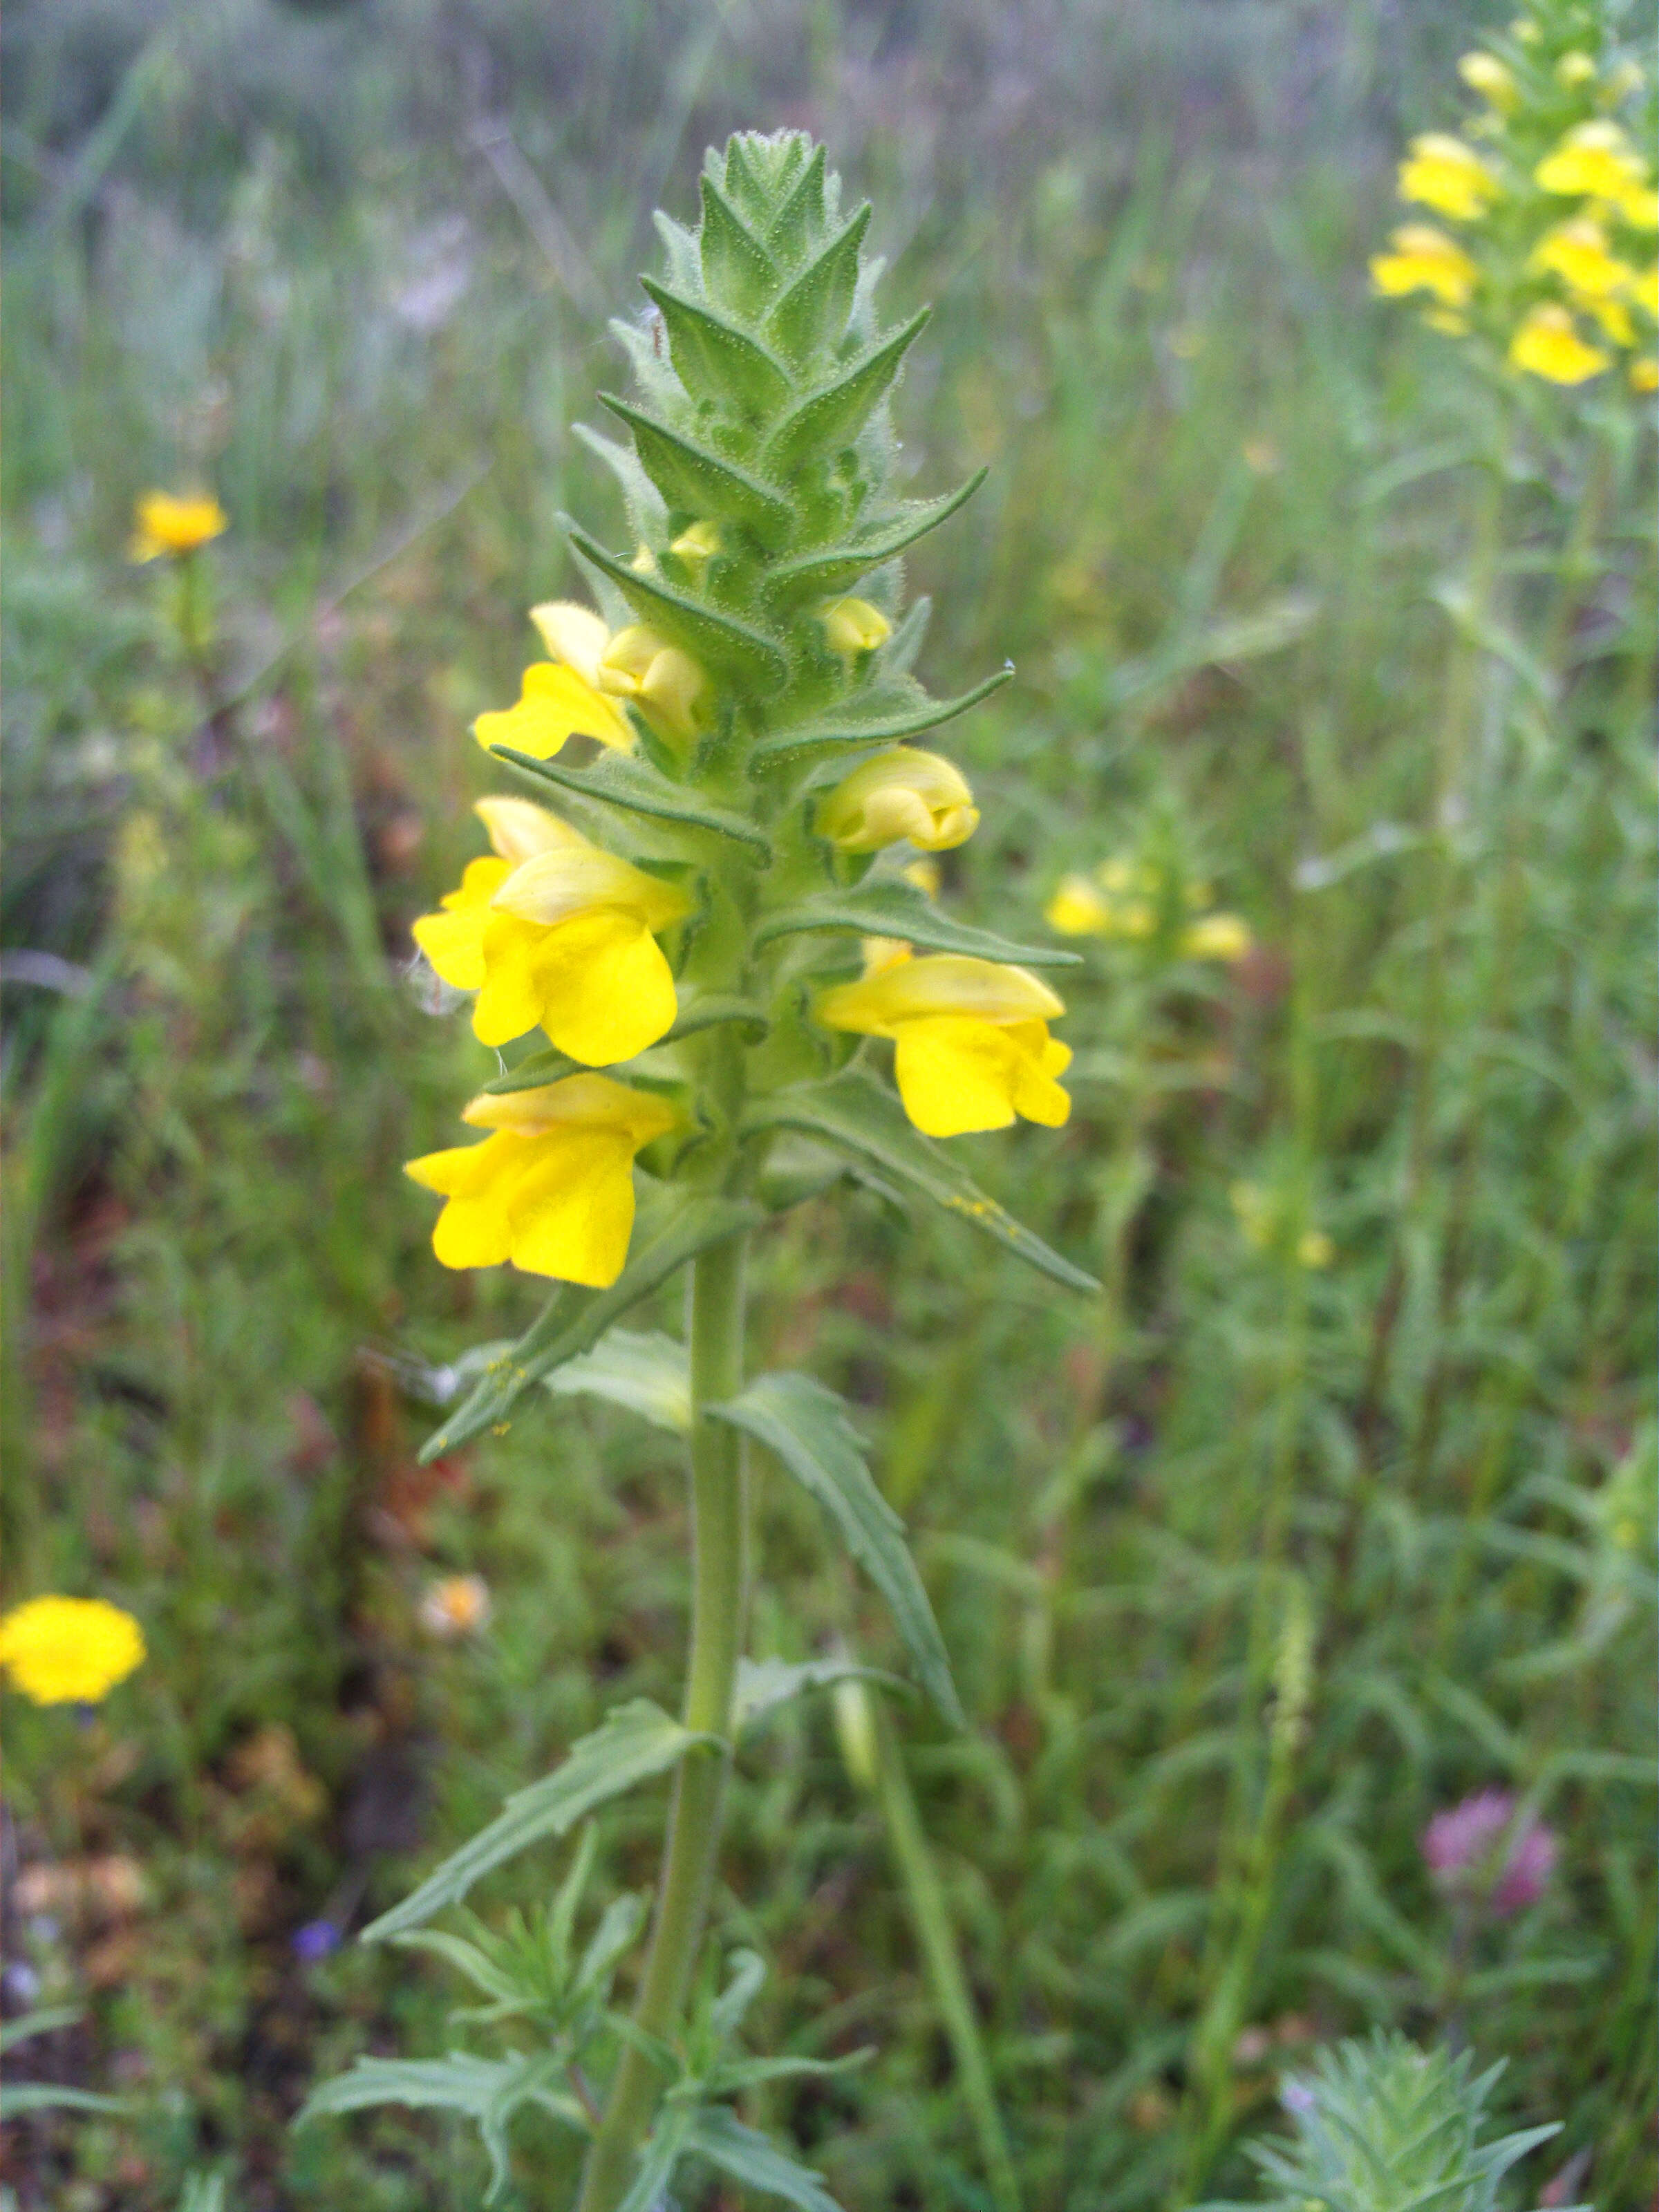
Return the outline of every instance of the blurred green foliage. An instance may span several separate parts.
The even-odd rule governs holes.
[[[1363,280],[1401,132],[1443,115],[1456,13],[1352,6],[24,4],[7,11],[4,889],[6,1529],[13,1594],[97,1591],[128,1604],[151,1647],[148,1667],[87,1728],[10,1700],[8,2005],[87,2002],[31,2065],[131,2100],[121,2118],[31,2118],[9,2130],[7,2178],[24,2208],[171,2208],[191,2169],[234,2170],[237,2205],[476,2204],[476,2143],[396,2113],[290,2136],[307,2087],[361,2055],[442,2049],[449,1991],[437,1969],[349,1948],[295,1954],[404,1887],[634,1692],[672,1698],[684,1628],[684,1506],[672,1440],[568,1401],[421,1471],[430,1376],[535,1310],[523,1279],[444,1275],[399,1166],[486,1073],[408,975],[408,925],[475,848],[473,714],[505,702],[532,636],[523,611],[572,586],[559,507],[615,526],[613,495],[568,425],[612,374],[607,311],[632,311],[657,198],[684,212],[704,141],[738,125],[800,121],[876,201],[893,309],[931,298],[937,315],[898,398],[919,490],[988,461],[989,483],[915,563],[936,596],[927,665],[945,688],[1008,653],[1020,678],[951,747],[988,828],[947,860],[943,899],[965,920],[1040,929],[1061,873],[1135,854],[1210,885],[1258,940],[1241,963],[1106,943],[1069,993],[1079,1106],[1070,1130],[963,1145],[975,1173],[1109,1285],[1092,1308],[873,1198],[848,1217],[809,1207],[764,1249],[757,1353],[808,1365],[863,1407],[883,1484],[917,1533],[972,1725],[953,1740],[902,1715],[914,1791],[957,1930],[1027,2203],[1105,2212],[1238,2190],[1280,2065],[1374,2022],[1468,2037],[1511,2063],[1495,2101],[1507,2125],[1564,2118],[1568,2193],[1613,2211],[1652,2201],[1652,440],[1618,397],[1537,398],[1498,471],[1492,412],[1450,349],[1373,306]],[[793,2136],[847,2203],[975,2208],[990,2201],[871,1802],[847,1779],[821,1703],[781,1711],[745,1758],[720,1905],[726,1935],[766,1956],[769,2047],[880,2058],[755,2116]],[[1539,1902],[1509,1919],[1441,1900],[1417,1837],[1437,1808],[1501,1783],[1559,1838]],[[854,1627],[862,1654],[890,1656],[878,1611],[781,1487],[763,1501],[770,1588],[755,1648],[799,1659]],[[210,480],[233,518],[207,556],[216,657],[192,665],[164,577],[125,562],[133,498]],[[1501,482],[1503,548],[1486,629],[1459,642],[1485,486]],[[651,1880],[659,1807],[614,1816],[599,1890]],[[446,1640],[422,1625],[431,1577],[476,1571],[488,1628]],[[551,1887],[538,1860],[472,1900],[488,1915]],[[1449,671],[1479,677],[1448,779]],[[520,2169],[520,2203],[553,2204],[562,2152]]]

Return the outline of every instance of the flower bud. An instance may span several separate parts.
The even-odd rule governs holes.
[[[721,540],[718,524],[711,520],[702,520],[690,526],[672,542],[669,550],[697,575],[721,550]]]
[[[1505,114],[1512,111],[1519,96],[1513,74],[1502,60],[1488,52],[1475,51],[1463,55],[1457,64],[1459,74],[1466,84],[1486,99],[1492,107]]]
[[[849,597],[832,603],[821,611],[821,617],[830,645],[836,651],[849,657],[875,649],[891,634],[891,624],[881,611],[866,600]]]
[[[841,850],[850,853],[872,852],[905,839],[925,851],[941,851],[962,845],[973,833],[980,819],[969,787],[952,763],[931,752],[901,747],[867,761],[852,773],[819,806],[817,828]]]
[[[696,732],[696,707],[706,686],[702,671],[689,655],[668,644],[646,625],[634,624],[611,636],[599,662],[599,689],[635,700],[663,736],[677,744],[688,744]]]

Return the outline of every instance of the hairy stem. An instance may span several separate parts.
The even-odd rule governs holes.
[[[720,1827],[728,1765],[732,1702],[746,1607],[748,1567],[747,1504],[742,1440],[737,1430],[697,1418],[702,1406],[736,1396],[743,1382],[744,1246],[738,1238],[703,1254],[695,1264],[691,1291],[691,1371],[693,1405],[690,1461],[694,1570],[691,1641],[684,1717],[687,1727],[720,1740],[691,1748],[678,1766],[652,1936],[634,2018],[659,2039],[671,2035],[681,2018],[703,1934]],[[613,2212],[632,2179],[635,2154],[651,2124],[661,2085],[649,2061],[632,2045],[621,2056],[585,2172],[578,2212]]]

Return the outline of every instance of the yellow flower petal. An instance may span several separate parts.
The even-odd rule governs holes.
[[[631,750],[635,736],[623,712],[571,668],[544,662],[533,664],[524,672],[520,698],[511,708],[480,714],[473,731],[481,746],[507,745],[541,760],[554,757],[571,735],[586,735],[619,750]]]
[[[568,845],[587,843],[579,831],[548,810],[524,799],[492,796],[475,801],[474,811],[483,821],[495,853],[514,866],[540,853]]]
[[[483,982],[483,937],[492,896],[510,872],[509,862],[497,858],[479,858],[468,864],[459,889],[441,899],[442,911],[419,917],[412,927],[413,938],[436,973],[454,988],[477,990]]]
[[[536,854],[511,872],[493,895],[495,910],[549,927],[596,905],[616,908],[636,918],[654,932],[687,914],[690,902],[684,890],[581,839]]]
[[[634,1219],[633,1151],[624,1135],[574,1131],[541,1141],[536,1163],[518,1181],[507,1209],[512,1262],[520,1269],[592,1287],[604,1287],[615,1280],[625,1263]]]
[[[1418,290],[1428,290],[1445,306],[1455,307],[1468,303],[1479,274],[1476,264],[1452,239],[1429,225],[1410,224],[1399,227],[1390,234],[1391,252],[1374,257],[1369,265],[1375,289],[1383,296],[1402,296]]]
[[[906,1114],[924,1134],[942,1138],[1009,1127],[1018,1114],[1048,1126],[1061,1126],[1070,1112],[1070,1100],[1045,1067],[1047,1033],[1041,1022],[1002,1027],[966,1016],[942,1015],[907,1021],[896,1033],[895,1073]]]
[[[137,1621],[122,1609],[106,1601],[45,1595],[27,1601],[0,1618],[0,1662],[24,1695],[38,1705],[98,1703],[141,1664],[146,1655],[144,1638]]]
[[[872,650],[891,635],[891,626],[886,616],[869,602],[854,597],[836,600],[819,611],[829,643],[834,651],[852,656]]]
[[[1426,205],[1456,221],[1474,221],[1502,193],[1501,183],[1472,148],[1461,139],[1446,133],[1427,133],[1414,139],[1399,172],[1397,192],[1401,199]]]
[[[1559,146],[1539,163],[1534,173],[1535,182],[1545,191],[1564,196],[1591,196],[1614,200],[1649,182],[1645,167],[1619,125],[1605,118],[1579,125],[1567,133]]]
[[[538,631],[552,659],[574,670],[592,689],[599,689],[600,660],[611,639],[608,626],[596,612],[575,603],[558,601],[542,604],[530,610],[530,618]]]
[[[537,1019],[556,1047],[588,1066],[604,1066],[634,1056],[664,1037],[678,1017],[678,1000],[672,974],[653,936],[636,917],[616,908],[604,908],[578,915],[544,933],[530,961],[530,976],[537,1003]]]
[[[927,851],[947,850],[963,844],[973,833],[980,819],[969,784],[952,763],[942,757],[916,749],[899,747],[862,763],[830,794],[818,809],[817,826],[841,851],[872,852],[906,839]]]
[[[899,1024],[937,1015],[965,1015],[995,1024],[1053,1018],[1065,1012],[1063,1003],[1048,987],[1024,968],[957,955],[933,955],[906,961],[826,992],[818,1002],[817,1018],[827,1026],[865,1034],[895,1035]]]
[[[1051,927],[1062,935],[1107,934],[1111,924],[1111,909],[1107,898],[1086,877],[1073,873],[1062,878],[1045,908],[1045,918]]]
[[[1582,338],[1567,309],[1553,303],[1540,304],[1528,311],[1513,336],[1507,357],[1514,367],[1566,386],[1578,384],[1609,367],[1609,356]]]
[[[1588,297],[1600,297],[1620,292],[1632,281],[1634,272],[1610,250],[1605,231],[1592,217],[1580,216],[1551,228],[1539,240],[1529,258],[1528,266],[1534,272],[1558,275],[1574,291]]]
[[[228,528],[228,516],[212,495],[175,495],[151,490],[137,501],[130,557],[140,563],[164,556],[176,557],[192,551]]]

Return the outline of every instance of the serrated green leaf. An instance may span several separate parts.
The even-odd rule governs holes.
[[[543,1838],[562,1835],[595,1807],[673,1766],[693,1744],[710,1740],[689,1731],[649,1699],[641,1697],[614,1709],[599,1729],[577,1741],[556,1771],[509,1797],[501,1815],[443,1863],[402,1903],[380,1917],[363,1931],[362,1941],[378,1942],[416,1927],[443,1908],[457,1902],[486,1874]]]
[[[423,1462],[455,1448],[505,1418],[523,1392],[566,1362],[590,1351],[622,1314],[660,1286],[698,1253],[760,1224],[766,1218],[763,1207],[750,1201],[696,1194],[683,1200],[652,1241],[631,1256],[622,1275],[607,1290],[593,1291],[570,1287],[560,1293],[514,1346],[484,1373],[458,1411],[428,1440],[421,1455]]]
[[[750,757],[754,763],[763,766],[796,754],[808,754],[834,748],[877,747],[906,740],[944,724],[975,707],[1012,679],[1015,671],[1010,665],[963,694],[946,701],[930,700],[917,685],[899,695],[877,693],[853,700],[842,712],[775,731],[757,743]]]
[[[858,537],[776,565],[768,570],[763,586],[769,603],[779,608],[790,608],[806,599],[840,590],[901,553],[954,514],[983,483],[988,470],[982,468],[957,489],[933,501],[907,503],[898,513],[866,528]]]
[[[707,668],[728,670],[763,689],[778,689],[788,676],[788,660],[780,642],[749,624],[720,611],[611,556],[568,516],[559,517],[572,547],[613,583],[641,619],[672,644],[679,646]]]
[[[1060,948],[1028,946],[949,918],[918,887],[887,879],[815,899],[769,917],[755,933],[756,947],[789,935],[812,933],[841,933],[899,938],[925,948],[1031,967],[1070,967],[1082,964],[1079,955]]]
[[[769,295],[779,282],[779,271],[772,257],[726,197],[712,174],[705,170],[699,180],[703,215],[699,236],[702,275],[711,297],[729,300],[745,311]]]
[[[867,1076],[850,1069],[821,1085],[790,1089],[756,1103],[746,1119],[747,1128],[783,1127],[823,1139],[873,1166],[885,1180],[927,1197],[1013,1252],[1053,1279],[1070,1288],[1093,1293],[1101,1287],[1096,1279],[1065,1260],[978,1188],[945,1152],[911,1127],[897,1098]]]
[[[731,2179],[749,2188],[783,2200],[800,2212],[843,2212],[843,2208],[825,2191],[821,2176],[777,2150],[763,2136],[741,2124],[732,2112],[722,2107],[705,2107],[696,2113],[688,2147]]]
[[[882,1496],[865,1465],[863,1441],[848,1419],[843,1401],[810,1377],[787,1373],[761,1376],[736,1399],[704,1407],[706,1415],[738,1427],[763,1443],[820,1504],[838,1528],[849,1552],[884,1595],[927,1692],[947,1722],[960,1728],[964,1723],[944,1647],[923,1586],[907,1546],[903,1522]]]
[[[803,1692],[853,1679],[878,1682],[895,1689],[908,1690],[908,1686],[884,1671],[865,1667],[848,1659],[828,1657],[795,1663],[772,1657],[757,1662],[739,1658],[732,1705],[732,1729],[735,1735]]]
[[[393,2104],[410,2108],[455,2111],[477,2124],[490,2161],[491,2175],[485,2203],[495,2202],[510,2179],[506,2129],[523,2105],[534,2105],[585,2133],[589,2124],[575,2098],[561,2086],[563,2062],[550,2051],[490,2060],[453,2051],[444,2059],[423,2061],[359,2057],[351,2071],[313,2089],[295,2121],[296,2126],[316,2119]]]
[[[860,252],[872,215],[871,203],[866,202],[797,276],[774,306],[767,324],[768,333],[791,359],[802,362],[822,346],[837,344],[844,331],[856,292]]]
[[[545,1385],[556,1396],[593,1395],[621,1406],[659,1426],[682,1436],[690,1432],[692,1415],[689,1356],[685,1346],[659,1332],[636,1334],[617,1328],[611,1330],[591,1352],[565,1364],[547,1377]]]
[[[641,465],[671,507],[716,520],[728,519],[752,528],[765,542],[775,539],[787,532],[793,520],[792,505],[780,492],[667,423],[618,397],[600,392],[599,402],[631,429]]]
[[[494,745],[490,752],[526,775],[599,804],[717,834],[753,849],[758,859],[769,860],[772,848],[763,832],[747,818],[717,807],[688,787],[676,783],[640,758],[611,750],[601,755],[586,769],[576,769],[553,760],[540,760],[509,746]]]
[[[827,453],[854,440],[897,377],[904,356],[930,318],[931,310],[924,307],[894,335],[866,353],[837,376],[804,398],[785,415],[766,442],[763,465],[781,481],[787,482],[795,470],[813,455]]]
[[[663,318],[673,363],[689,392],[699,398],[718,393],[723,399],[737,399],[746,412],[761,418],[773,415],[790,398],[794,386],[786,368],[751,336],[706,304],[688,298],[647,276],[641,283]]]

